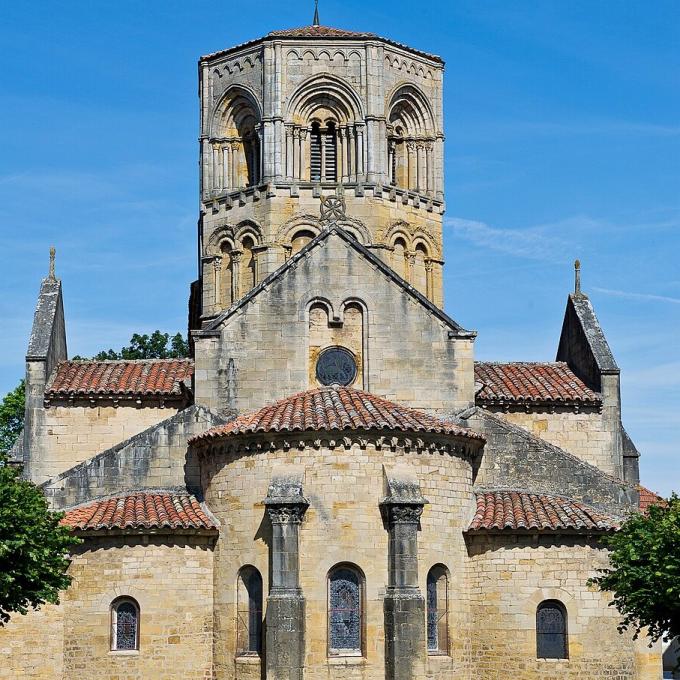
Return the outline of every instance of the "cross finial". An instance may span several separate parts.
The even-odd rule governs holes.
[[[577,296],[581,295],[581,264],[579,259],[576,259],[574,263],[575,275],[575,283],[574,292]]]
[[[49,270],[48,277],[51,281],[56,279],[55,274],[55,262],[56,250],[54,246],[51,246],[49,251],[50,255]]]
[[[313,20],[313,24],[314,26],[318,26],[320,25],[318,9],[318,0],[315,0],[315,11]]]

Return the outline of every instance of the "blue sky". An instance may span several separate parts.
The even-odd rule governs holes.
[[[583,288],[591,297],[622,371],[623,421],[642,452],[642,482],[665,494],[680,486],[680,4],[673,1],[569,1],[364,2],[320,0],[322,24],[374,32],[444,56],[447,65],[445,85],[447,194],[445,308],[459,323],[478,331],[477,358],[503,360],[554,360],[566,297],[572,286],[574,257],[583,261]],[[63,280],[70,354],[86,354],[125,344],[133,331],[185,330],[188,284],[196,276],[197,156],[197,57],[274,30],[311,23],[313,2],[282,3],[263,0],[248,7],[240,21],[232,2],[87,1],[1,3],[0,12],[0,317],[0,393],[9,390],[19,379],[39,283],[47,269],[49,244],[57,245],[57,272]]]

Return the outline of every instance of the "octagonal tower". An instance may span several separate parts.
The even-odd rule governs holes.
[[[442,216],[444,212],[442,90],[443,60],[370,33],[357,33],[317,25],[273,32],[260,39],[202,57],[199,64],[201,120],[200,316],[203,324],[233,304],[323,230],[318,214],[321,195],[343,194],[347,217],[342,226],[439,307],[442,303]]]

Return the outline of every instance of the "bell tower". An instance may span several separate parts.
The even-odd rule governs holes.
[[[319,214],[321,197],[341,195],[347,210],[341,226],[439,307],[442,303],[443,128],[442,101],[443,62],[440,58],[375,35],[316,25],[272,32],[262,38],[200,58],[199,66],[201,123],[200,138],[200,264],[196,324],[203,325],[228,308],[324,229]]]

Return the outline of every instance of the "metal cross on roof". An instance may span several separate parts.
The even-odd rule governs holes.
[[[329,196],[321,196],[320,215],[320,220],[322,224],[327,224],[346,219],[346,206],[344,198],[342,196],[333,195]]]
[[[320,24],[319,20],[318,5],[318,0],[315,0],[315,11],[313,21],[313,25],[315,26],[319,26]]]

